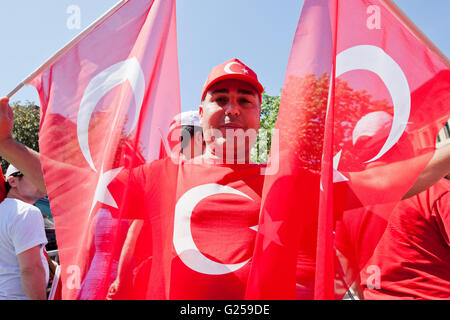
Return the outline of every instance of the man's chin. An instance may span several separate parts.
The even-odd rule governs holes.
[[[244,163],[248,162],[250,153],[248,148],[244,146],[237,146],[230,144],[225,143],[216,147],[215,152],[215,156],[219,159],[221,159],[223,163],[230,164],[240,163]]]

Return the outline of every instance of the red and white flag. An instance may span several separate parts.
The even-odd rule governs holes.
[[[3,200],[6,196],[6,189],[4,184],[5,180],[4,175],[3,177],[3,173],[1,174],[0,183],[0,202],[3,201]]]
[[[277,123],[280,148],[270,152],[278,152],[279,161],[284,164],[277,175],[266,178],[264,189],[260,224],[273,231],[258,233],[253,263],[247,293],[248,298],[327,299],[341,298],[365,265],[385,227],[386,217],[394,206],[410,188],[433,155],[438,131],[450,116],[450,73],[448,59],[439,52],[401,12],[390,0],[305,0],[293,44],[286,74]]]
[[[117,273],[117,257],[120,253],[130,222],[116,217],[122,206],[126,205],[127,190],[123,190],[120,197],[113,198],[108,188],[111,181],[124,170],[159,158],[163,138],[167,136],[170,121],[180,110],[179,77],[177,56],[175,0],[128,0],[106,17],[30,83],[37,88],[41,102],[40,152],[43,170],[56,228],[61,265],[62,299],[104,299],[111,283]]]

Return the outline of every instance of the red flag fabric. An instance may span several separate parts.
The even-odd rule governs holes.
[[[4,185],[5,181],[5,177],[4,179],[3,173],[1,174],[0,183],[0,202],[3,201],[6,196],[6,192],[5,183]]]
[[[279,225],[279,243],[269,242],[264,233],[259,232],[248,287],[247,298],[289,298],[326,299],[341,298],[363,270],[386,226],[387,219],[393,208],[409,189],[433,155],[437,133],[448,119],[450,112],[450,73],[448,60],[436,50],[391,1],[377,0],[340,1],[336,0],[305,0],[289,59],[276,127],[279,131],[279,150],[271,149],[271,158],[276,154],[283,166],[276,175],[265,178],[260,225],[277,221]],[[333,175],[332,184],[329,177],[332,169]],[[329,254],[334,247],[334,258]]]
[[[61,267],[62,299],[105,299],[109,289],[118,272],[118,261],[125,241],[131,241],[127,235],[135,221],[121,218],[121,209],[127,206],[128,193],[126,187],[116,198],[111,195],[108,185],[120,172],[160,158],[161,140],[167,136],[170,121],[180,110],[180,103],[176,35],[175,0],[133,0],[123,4],[30,83],[38,89],[41,103],[40,151],[44,176],[55,222]]]

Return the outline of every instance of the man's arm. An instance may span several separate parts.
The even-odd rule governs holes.
[[[411,189],[404,195],[403,199],[411,197],[424,191],[436,183],[442,178],[450,173],[450,144],[447,145],[436,150],[432,158],[426,167],[418,178],[415,182]]]
[[[46,300],[46,275],[44,267],[41,259],[40,252],[40,244],[27,250],[17,255],[19,265],[20,269],[20,274],[22,285],[23,290],[27,297],[32,300]]]
[[[11,107],[9,105],[9,98],[0,98],[0,156],[10,163],[11,163],[19,170],[37,187],[42,191],[46,193],[46,189],[40,161],[40,154],[29,148],[12,138],[12,132],[14,117]]]
[[[137,240],[142,228],[144,221],[142,220],[134,220],[129,228],[126,239],[124,243],[119,261],[118,268],[117,277],[110,286],[106,299],[111,300],[115,299],[119,292],[121,288],[123,280],[129,271],[129,267],[135,248]]]

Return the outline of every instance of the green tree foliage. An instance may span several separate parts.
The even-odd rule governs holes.
[[[275,128],[280,102],[280,96],[273,96],[266,94],[268,93],[263,92],[262,97],[262,101],[260,117],[260,121],[261,129],[259,130],[257,139],[254,147],[251,153],[251,160],[258,163],[263,163],[267,162],[267,160],[271,146],[273,129]]]
[[[14,124],[12,132],[13,138],[34,150],[39,151],[39,145],[38,141],[39,137],[40,111],[39,107],[32,102],[26,101],[23,105],[19,102],[14,102],[11,106],[14,113]],[[5,172],[9,164],[2,158],[1,163],[3,172]]]

